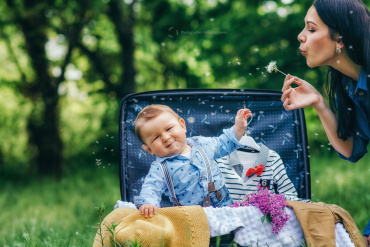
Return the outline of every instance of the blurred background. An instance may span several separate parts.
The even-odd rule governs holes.
[[[91,246],[99,219],[95,208],[104,202],[108,214],[120,198],[118,169],[119,157],[119,109],[122,98],[131,93],[153,90],[188,88],[232,88],[281,90],[284,78],[283,74],[267,73],[265,68],[270,61],[276,61],[280,70],[302,78],[311,83],[324,94],[326,68],[308,68],[298,49],[299,45],[297,36],[304,26],[304,17],[313,0],[240,1],[220,0],[148,0],[0,0],[0,246]],[[339,159],[329,143],[316,113],[308,107],[305,111],[310,151],[311,166],[312,200],[339,205],[349,211],[362,232],[370,216],[366,210],[370,203],[369,186],[366,181],[370,174],[370,159],[368,154],[356,165]],[[370,0],[363,0],[365,4],[370,8]]]

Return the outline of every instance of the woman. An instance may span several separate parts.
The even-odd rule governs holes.
[[[370,138],[370,17],[368,8],[359,0],[315,0],[305,18],[305,27],[298,36],[300,44],[299,50],[306,59],[307,65],[312,68],[319,66],[328,65],[326,84],[328,92],[330,108],[326,103],[322,95],[309,83],[296,77],[287,75],[284,82],[282,99],[286,110],[290,110],[312,106],[317,112],[329,140],[341,158],[354,162],[362,158],[367,151],[367,148]],[[364,232],[364,239],[368,247],[370,242],[370,220]],[[295,88],[291,88],[292,83],[299,86]]]

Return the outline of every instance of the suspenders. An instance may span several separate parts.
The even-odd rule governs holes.
[[[211,169],[211,165],[207,156],[204,150],[201,146],[197,146],[197,149],[202,158],[203,162],[204,165],[207,171],[208,190],[208,194],[206,198],[203,201],[203,207],[207,207],[211,205],[211,201],[209,195],[211,192],[215,192],[218,200],[222,200],[222,193],[215,189],[214,183],[212,179],[213,177]],[[160,163],[158,161],[158,163],[161,168],[164,175],[167,186],[168,189],[171,197],[174,204],[174,206],[181,206],[181,205],[178,201],[176,196],[173,184],[172,179],[168,171],[167,166],[165,161],[164,161]]]
[[[223,200],[222,199],[222,193],[215,189],[214,183],[212,179],[213,177],[209,161],[205,153],[205,152],[201,146],[198,146],[198,150],[203,160],[204,165],[206,166],[207,172],[208,178],[207,176],[208,186],[208,193],[207,197],[203,200],[203,206],[206,207],[210,206],[211,205],[211,201],[209,196],[211,192],[216,192],[216,196],[219,201]]]
[[[181,206],[181,205],[178,201],[175,193],[173,184],[172,179],[168,171],[167,166],[165,161],[164,161],[160,163],[158,161],[158,163],[160,166],[164,175],[167,186],[171,197],[173,202],[174,206]]]

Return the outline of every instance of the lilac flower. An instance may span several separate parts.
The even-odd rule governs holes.
[[[285,197],[281,194],[276,194],[270,193],[268,189],[263,187],[258,184],[257,187],[257,191],[247,195],[245,195],[243,199],[233,202],[235,203],[229,206],[232,207],[248,206],[252,205],[256,207],[261,211],[264,216],[260,219],[263,223],[266,217],[271,223],[272,225],[272,233],[278,234],[286,222],[289,220],[290,216],[286,213],[284,209],[286,206]]]

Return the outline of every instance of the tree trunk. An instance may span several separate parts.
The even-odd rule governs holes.
[[[35,77],[32,83],[34,90],[33,90],[36,101],[34,105],[36,116],[32,114],[29,119],[28,128],[30,136],[30,145],[35,147],[36,155],[36,160],[37,174],[47,176],[53,175],[57,177],[61,177],[62,169],[63,147],[59,129],[59,112],[58,108],[59,96],[57,90],[58,87],[56,81],[50,76],[49,71],[48,60],[46,56],[45,45],[47,41],[46,30],[47,32],[47,21],[44,13],[46,10],[44,5],[38,5],[39,1],[35,0],[24,0],[24,10],[27,14],[19,18],[19,23],[24,34],[26,47],[33,68],[35,72]],[[41,104],[36,103],[40,98]]]
[[[118,41],[122,48],[121,64],[123,68],[123,72],[121,77],[121,81],[119,85],[116,90],[118,100],[120,100],[125,96],[131,93],[134,93],[136,89],[135,82],[135,75],[136,73],[134,65],[134,50],[135,50],[133,34],[133,29],[135,20],[133,14],[133,10],[132,8],[135,2],[134,0],[130,5],[128,9],[126,18],[124,18],[123,7],[121,2],[117,0],[111,0],[109,3],[108,15],[112,22],[115,26],[117,33],[118,37]]]

